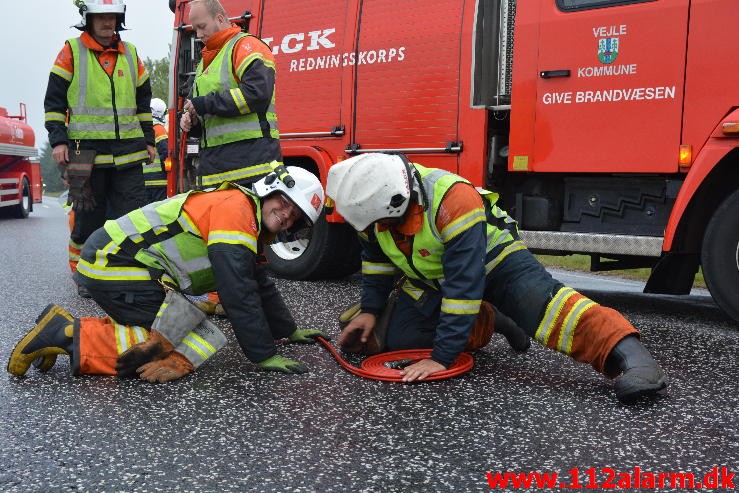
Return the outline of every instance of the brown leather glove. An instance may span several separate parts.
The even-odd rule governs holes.
[[[139,373],[139,377],[152,383],[162,383],[180,378],[194,371],[194,365],[183,355],[177,352],[171,352],[166,357],[144,364],[135,370]]]
[[[158,358],[166,358],[174,349],[173,344],[158,332],[155,330],[150,330],[147,340],[132,346],[120,355],[117,359],[115,368],[119,377],[124,377],[135,376],[135,374],[142,365]]]

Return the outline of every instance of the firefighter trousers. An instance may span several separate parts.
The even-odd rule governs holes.
[[[486,289],[483,298],[511,318],[533,338],[543,345],[563,353],[578,361],[590,364],[600,373],[606,374],[604,369],[606,359],[615,345],[626,336],[639,333],[618,311],[598,304],[553,278],[549,273],[527,249],[523,248],[506,255],[487,276]],[[405,292],[401,292],[389,325],[386,340],[387,350],[432,347],[439,318],[439,307],[430,314],[426,314],[427,310],[419,308],[418,303]]]
[[[70,219],[70,226],[71,232],[69,246],[70,253],[69,262],[73,274],[76,270],[76,264],[79,258],[79,252],[87,239],[92,233],[102,226],[107,219],[115,219],[145,205],[147,197],[144,182],[142,167],[138,165],[123,169],[94,167],[89,181],[97,204],[92,211],[76,211]]]
[[[109,316],[104,318],[88,317],[81,317],[74,327],[74,350],[72,360],[72,371],[74,375],[89,374],[116,375],[115,364],[119,355],[133,345],[144,341],[165,297],[165,291],[157,282],[137,283],[129,289],[104,290],[95,285],[86,285],[92,297]],[[85,285],[88,278],[78,275],[78,283]]]
[[[94,285],[86,285],[93,299],[109,316],[101,318],[89,317],[81,317],[74,329],[74,349],[72,361],[72,371],[74,375],[89,374],[116,375],[115,366],[118,356],[130,347],[147,339],[149,330],[164,300],[165,290],[153,280],[152,282],[132,284],[131,289],[119,288],[112,290],[106,290]],[[86,284],[87,278],[83,276],[78,276],[79,284]]]
[[[118,356],[134,345],[147,340],[150,328],[160,309],[165,297],[164,290],[157,284],[152,282],[149,289],[122,290],[110,291],[95,289],[90,290],[94,299],[110,316],[100,318],[94,317],[83,317],[75,320],[73,335],[72,370],[73,375],[91,374],[104,375],[116,375],[115,367]],[[186,357],[196,368],[200,366],[226,344],[226,337],[211,323],[209,327],[201,324],[186,335],[181,342],[176,345],[175,350]]]

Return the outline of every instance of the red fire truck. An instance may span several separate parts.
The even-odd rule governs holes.
[[[322,0],[221,0],[233,21],[268,42],[277,60],[277,112],[285,163],[310,169],[324,180],[330,165],[363,152],[403,151],[415,162],[456,172],[477,185],[500,191],[502,207],[518,220],[522,235],[532,252],[560,254],[582,253],[591,256],[593,270],[652,267],[645,292],[688,294],[700,265],[716,303],[739,321],[739,74],[735,35],[739,12],[735,0]],[[319,223],[310,237],[285,238],[268,253],[273,266],[282,275],[304,279],[345,275],[357,268],[357,249],[348,228],[335,213]],[[175,123],[198,59],[199,46],[188,23],[188,8],[186,0],[169,1],[176,18],[171,63],[170,133],[177,180],[173,187],[188,188],[187,176],[197,161],[197,143],[182,142]]]
[[[0,212],[9,212],[14,216],[20,218],[26,218],[33,209],[33,204],[42,202],[42,181],[35,143],[35,136],[33,130],[27,123],[25,104],[20,103],[20,115],[8,115],[6,108],[0,108]]]

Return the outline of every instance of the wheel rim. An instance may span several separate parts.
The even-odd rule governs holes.
[[[306,237],[301,239],[295,239],[288,241],[271,244],[270,247],[276,256],[284,260],[290,261],[296,259],[302,255],[308,247],[310,240]]]
[[[735,253],[735,266],[737,269],[738,272],[739,270],[739,241],[738,241],[736,246]]]
[[[25,189],[22,198],[22,206],[24,210],[29,210],[30,206],[30,197],[28,193],[24,193],[27,191]]]

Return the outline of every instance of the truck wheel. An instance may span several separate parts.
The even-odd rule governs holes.
[[[739,202],[739,190],[724,200],[714,213],[705,232],[702,247],[701,260],[704,277],[711,295],[722,310],[735,320],[739,322],[739,256]]]
[[[270,270],[279,277],[298,280],[339,279],[352,274],[358,270],[360,265],[360,248],[355,232],[349,225],[342,223],[328,223],[323,213],[314,227],[305,234],[292,235],[279,239],[283,241],[265,247],[265,254],[268,258]]]
[[[13,214],[16,218],[27,218],[31,209],[31,192],[29,183],[27,178],[24,177],[21,184],[21,198],[20,203],[15,206]]]

